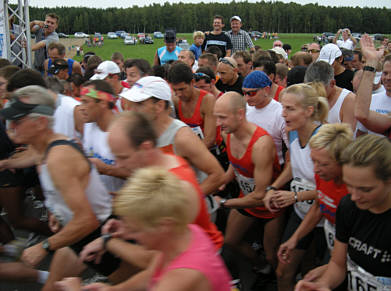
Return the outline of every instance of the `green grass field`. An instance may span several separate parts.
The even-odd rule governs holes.
[[[125,59],[130,58],[142,58],[148,60],[152,64],[156,49],[164,45],[163,39],[154,39],[154,44],[150,45],[145,44],[127,45],[124,44],[123,39],[109,39],[105,36],[104,44],[101,48],[83,46],[84,53],[92,51],[105,60],[109,60],[113,52],[121,52],[124,56]],[[280,40],[284,43],[291,44],[293,53],[299,50],[303,44],[312,42],[314,34],[280,34]],[[274,40],[267,40],[259,39],[254,44],[259,46],[263,49],[270,49]],[[192,33],[187,33],[185,34],[177,34],[177,38],[183,38],[187,40],[189,44],[193,44]],[[80,61],[82,57],[75,57],[76,60]]]

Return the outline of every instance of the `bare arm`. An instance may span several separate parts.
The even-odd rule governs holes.
[[[335,35],[333,39],[333,42],[335,45],[342,31],[340,28]]]
[[[178,132],[175,137],[175,148],[178,155],[183,157],[189,161],[191,165],[204,172],[208,175],[206,179],[200,184],[201,189],[204,195],[207,195],[217,191],[218,187],[224,183],[224,172],[222,168],[216,159],[209,151],[206,147],[204,143],[193,133],[191,129],[187,127],[182,127]]]
[[[99,222],[96,217],[88,200],[85,191],[88,182],[90,169],[86,160],[82,158],[79,152],[68,146],[56,146],[49,154],[47,163],[49,172],[55,187],[58,189],[67,205],[73,213],[73,218],[57,233],[49,238],[49,242],[52,249],[56,249],[73,244],[90,233],[99,226]]]
[[[115,165],[110,165],[105,163],[99,159],[97,158],[90,158],[90,160],[96,167],[98,171],[101,175],[104,175],[111,176],[123,179],[127,179],[130,175],[129,171],[125,168],[121,168]]]
[[[33,46],[32,44],[31,50],[33,51],[38,50],[45,47],[46,46],[46,42],[43,40],[44,41],[39,41],[39,42],[34,44]]]
[[[255,188],[254,191],[241,198],[236,198],[227,200],[224,206],[231,208],[245,208],[256,207],[264,205],[263,200],[265,196],[265,188],[271,183],[273,171],[273,163],[276,152],[274,142],[270,136],[263,136],[255,143],[252,152],[252,157],[255,168],[254,169]]]
[[[157,50],[154,57],[154,61],[153,65],[155,66],[156,65],[160,65],[159,56],[158,58],[158,54]]]
[[[205,95],[202,101],[201,108],[201,114],[203,115],[204,125],[204,139],[203,141],[207,147],[207,148],[211,148],[215,144],[216,138],[216,119],[213,113],[213,111],[215,103],[215,98],[212,94],[209,94]]]
[[[340,118],[343,123],[346,123],[350,125],[353,132],[355,131],[356,127],[356,121],[357,121],[355,117],[354,111],[356,100],[356,95],[352,93],[349,93],[344,100],[340,112]]]
[[[231,49],[227,49],[226,52],[226,56],[224,57],[230,57],[231,55]]]

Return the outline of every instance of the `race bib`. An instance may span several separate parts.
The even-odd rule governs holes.
[[[348,254],[347,259],[348,285],[348,291],[382,291],[391,290],[391,278],[385,277],[376,277],[369,273],[359,266],[352,260],[350,258]]]
[[[200,126],[195,126],[197,127],[191,127],[192,131],[202,140],[204,139],[204,135],[202,130]]]
[[[243,194],[246,195],[254,191],[255,187],[255,180],[254,178],[250,178],[242,175],[234,168],[236,179]]]
[[[317,187],[311,182],[301,178],[295,177],[292,181],[290,185],[291,191],[295,191],[297,192],[313,190]],[[304,201],[296,202],[295,205],[296,209],[304,216],[309,210],[313,203],[313,200],[308,200]]]
[[[330,252],[332,251],[334,246],[335,232],[335,225],[334,225],[327,219],[325,219],[324,226],[324,231],[327,244],[330,251]]]

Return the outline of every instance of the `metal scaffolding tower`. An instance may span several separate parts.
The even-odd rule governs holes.
[[[9,60],[12,61],[16,60],[25,68],[31,68],[32,66],[31,39],[29,13],[29,0],[18,0],[17,6],[13,9],[8,2],[8,0],[0,0],[4,2],[4,18],[5,20],[13,18],[15,21],[11,28],[9,21],[5,21],[5,30],[9,33],[5,33],[6,49],[7,55]],[[10,31],[12,31],[15,39],[11,40]]]

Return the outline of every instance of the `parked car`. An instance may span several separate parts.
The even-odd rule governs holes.
[[[162,32],[158,31],[153,33],[153,37],[158,39],[163,38],[164,38],[164,36]]]
[[[144,43],[145,37],[145,33],[141,33],[141,32],[137,34],[137,37],[140,43]]]
[[[117,39],[118,37],[116,33],[114,32],[108,32],[107,35],[108,38],[111,39]]]
[[[74,35],[75,38],[84,38],[89,37],[89,35],[84,33],[85,32],[76,32]]]
[[[154,42],[154,40],[148,35],[147,35],[144,40],[144,44],[153,44]]]
[[[186,39],[181,39],[177,40],[177,46],[178,46],[183,49],[186,50],[187,50],[191,47],[190,46]]]
[[[358,42],[361,38],[361,33],[354,33],[356,32],[352,33],[352,35]]]
[[[123,31],[120,36],[122,39],[126,39],[124,38],[130,34],[128,33],[124,31],[124,33]]]
[[[126,33],[126,32],[122,30],[119,30],[114,33],[119,37],[122,37],[120,36],[124,33]]]
[[[384,35],[382,34],[376,33],[378,34],[373,34],[373,39],[376,40],[383,41],[384,39]]]
[[[262,33],[258,31],[251,31],[250,33],[250,37],[253,39],[258,39],[262,37]]]
[[[69,35],[68,35],[64,33],[60,33],[62,32],[58,33],[58,37],[61,38],[69,38]]]
[[[124,39],[124,44],[127,45],[136,45],[137,41],[137,39],[135,37],[131,35],[127,35]]]

